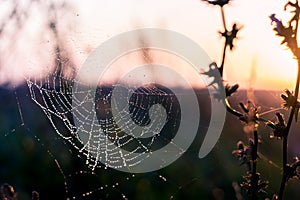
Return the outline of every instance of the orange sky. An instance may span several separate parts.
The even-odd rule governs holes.
[[[185,35],[195,41],[207,52],[211,59],[219,63],[222,50],[222,41],[217,32],[222,29],[221,18],[219,7],[211,6],[198,0],[133,0],[89,1],[83,2],[77,0],[69,2],[74,2],[74,10],[70,11],[68,17],[74,18],[71,29],[65,33],[66,44],[70,45],[73,50],[76,65],[80,67],[92,50],[111,37],[122,32],[140,28],[164,28],[175,31]],[[283,8],[285,2],[275,2],[271,0],[253,0],[249,1],[239,0],[233,0],[230,6],[225,7],[226,18],[228,27],[237,22],[245,27],[240,32],[235,51],[227,54],[224,76],[231,83],[238,83],[247,89],[251,83],[254,88],[261,89],[293,89],[296,73],[296,63],[291,54],[284,46],[280,46],[281,39],[275,36],[268,15],[275,13],[286,21],[290,15],[284,15]],[[42,38],[37,39],[36,35],[42,33],[39,29],[43,23],[38,17],[38,12],[34,13],[27,26],[26,31],[13,53],[6,57],[5,64],[0,71],[0,77],[3,83],[8,80],[24,80],[24,76],[36,76],[32,74],[41,74],[40,70],[46,71],[45,67],[51,64],[45,61],[54,55],[47,42],[47,34]],[[255,77],[250,81],[250,76]]]

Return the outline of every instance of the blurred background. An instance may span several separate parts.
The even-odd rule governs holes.
[[[146,1],[129,0],[123,1],[91,1],[83,3],[79,1],[1,0],[0,25],[0,176],[0,185],[7,183],[13,186],[19,199],[31,199],[31,191],[37,191],[40,195],[40,199],[191,199],[238,199],[239,192],[246,198],[245,191],[240,191],[237,184],[241,183],[246,172],[246,166],[240,166],[238,159],[231,154],[239,140],[247,141],[249,136],[245,135],[242,124],[231,115],[227,115],[222,135],[212,152],[203,159],[198,159],[198,153],[207,125],[200,124],[199,133],[188,151],[171,165],[161,170],[142,174],[129,174],[100,166],[93,171],[86,165],[86,157],[67,141],[58,135],[44,112],[32,99],[29,80],[40,81],[54,80],[53,75],[59,74],[69,80],[75,77],[76,72],[94,49],[104,41],[121,32],[144,27],[164,28],[176,31],[189,37],[198,43],[209,55],[214,60],[220,60],[223,40],[217,35],[222,26],[219,9],[199,1]],[[236,48],[226,61],[225,78],[230,83],[238,82],[243,88],[232,97],[232,104],[237,106],[240,101],[246,102],[249,98],[261,107],[265,118],[275,120],[274,113],[281,109],[280,90],[294,88],[296,64],[290,52],[280,46],[280,39],[275,37],[268,16],[273,13],[278,13],[284,20],[287,16],[282,12],[284,3],[275,3],[270,0],[245,2],[235,0],[225,7],[226,18],[232,23],[237,22],[243,25]],[[261,125],[259,132],[261,143],[259,150],[261,154],[258,167],[263,179],[271,183],[261,198],[270,197],[278,191],[281,178],[281,143],[278,139],[269,140],[270,129]],[[289,148],[291,157],[299,155],[298,135],[299,125],[294,125]],[[286,199],[300,199],[298,189],[300,185],[296,180],[290,182],[286,190]],[[205,111],[209,106],[208,96],[197,90],[199,99],[199,108]],[[57,126],[60,132],[68,132],[58,121]]]

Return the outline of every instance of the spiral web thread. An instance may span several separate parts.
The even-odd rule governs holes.
[[[69,80],[58,75],[54,74],[48,76],[42,80],[32,79],[27,79],[27,83],[30,93],[31,98],[44,112],[57,134],[62,138],[67,141],[81,153],[87,157],[86,164],[93,169],[99,166],[100,158],[105,167],[109,167],[117,169],[120,167],[128,166],[129,168],[138,164],[149,157],[147,153],[152,150],[148,148],[157,138],[162,137],[159,132],[158,128],[153,126],[163,126],[164,121],[155,121],[157,116],[164,116],[163,110],[154,108],[152,113],[156,117],[151,118],[152,122],[150,125],[145,127],[138,137],[143,137],[144,134],[153,134],[152,139],[146,145],[141,143],[133,132],[136,126],[132,120],[125,121],[117,126],[112,121],[118,122],[129,118],[130,112],[124,109],[119,111],[116,116],[109,116],[99,120],[91,110],[87,110],[84,106],[86,103],[95,102],[95,97],[90,90],[80,91],[74,86],[76,82],[73,80]],[[143,111],[147,112],[141,103],[143,100],[139,98],[146,98],[151,95],[160,95],[163,101],[169,94],[162,91],[156,94],[148,87],[138,91],[143,94],[137,94],[136,88],[127,87],[129,91],[138,95],[134,102],[131,102],[138,111],[134,111],[137,118],[145,117],[139,111]],[[105,114],[109,109],[108,102],[111,92],[101,96],[99,110]],[[131,141],[136,139],[139,145],[125,153],[119,150]],[[178,149],[181,155],[184,151],[169,138],[162,138],[168,143]],[[74,120],[82,120],[82,117],[86,119],[79,127],[75,127]],[[84,95],[84,99],[71,98],[74,93]],[[79,129],[86,139],[83,139],[77,135]],[[99,134],[98,130],[101,130],[103,134]],[[172,100],[169,105],[172,109]],[[123,130],[127,135],[121,134]],[[103,123],[106,130],[103,130]],[[128,103],[130,99],[125,99]],[[123,94],[117,94],[122,97]],[[112,107],[114,103],[110,103]],[[119,103],[115,102],[115,105]]]

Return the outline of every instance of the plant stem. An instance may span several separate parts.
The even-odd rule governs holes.
[[[228,30],[226,28],[226,23],[224,10],[222,6],[220,7],[221,11],[222,19],[224,30]]]
[[[281,200],[283,197],[283,193],[286,185],[287,179],[287,165],[288,143],[288,137],[290,129],[294,116],[296,108],[297,99],[298,99],[299,90],[300,72],[300,59],[298,58],[297,57],[298,62],[298,66],[297,79],[295,89],[295,101],[293,106],[291,109],[288,121],[283,138],[283,145],[282,154],[283,164],[282,162],[283,168],[283,173],[281,182],[280,189],[278,196],[278,199]]]
[[[219,69],[221,76],[222,78],[223,76],[223,72],[225,60],[226,54],[227,45],[225,40],[225,43],[223,49],[222,61]]]
[[[294,104],[291,109],[288,121],[283,138],[282,157],[283,161],[282,163],[283,169],[283,173],[280,188],[278,196],[278,199],[280,200],[283,198],[283,194],[286,184],[288,178],[287,177],[287,167],[288,161],[287,163],[288,145],[288,137],[290,129],[294,116],[296,109],[296,105],[298,97],[299,90],[300,72],[300,58],[298,54],[298,49],[300,48],[296,48],[293,53],[297,58],[298,69],[297,70],[297,76],[295,90],[295,100]],[[296,46],[298,46],[297,37],[298,30],[299,20],[296,20],[295,31],[295,36],[296,40],[295,42]],[[297,0],[297,4],[298,6],[298,2]],[[291,50],[293,51],[292,47]]]
[[[252,163],[253,161],[252,168],[251,186],[252,196],[252,200],[256,200],[257,199],[258,185],[257,165],[257,158],[258,140],[258,135],[256,127],[255,127],[253,132],[254,140],[252,151]]]
[[[222,78],[223,76],[223,72],[225,60],[226,55],[227,43],[226,44],[227,40],[225,37],[224,47],[223,48],[222,61],[220,66],[219,69],[221,76]],[[225,14],[223,7],[220,7],[221,11],[223,25],[225,33],[227,33],[228,29],[227,31],[226,25]]]
[[[226,107],[228,112],[240,118],[241,116],[242,118],[243,114],[236,110],[232,108],[229,102],[228,98],[226,98],[225,101]]]

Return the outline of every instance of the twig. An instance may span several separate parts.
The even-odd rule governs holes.
[[[227,45],[226,40],[227,40],[225,37],[225,40],[223,48],[222,61],[220,66],[219,69],[221,76],[222,78],[223,76],[223,72],[225,60],[226,54]],[[222,18],[224,30],[225,33],[229,32],[228,31],[226,26],[225,13],[223,7],[220,7],[221,11]]]
[[[288,174],[287,169],[288,161],[287,163],[288,145],[288,137],[290,130],[291,125],[293,120],[296,108],[297,99],[298,99],[299,90],[300,72],[300,60],[298,57],[298,66],[297,79],[295,89],[295,101],[293,106],[291,109],[288,121],[283,138],[282,158],[283,160],[283,173],[280,188],[278,196],[278,199],[280,200],[283,198],[283,194],[286,184],[288,177],[287,179]],[[298,20],[297,23],[298,25]]]
[[[258,182],[257,165],[257,158],[258,140],[258,133],[256,128],[255,127],[253,133],[254,139],[252,157],[252,171],[251,184],[252,200],[256,200],[257,198],[258,186]]]

